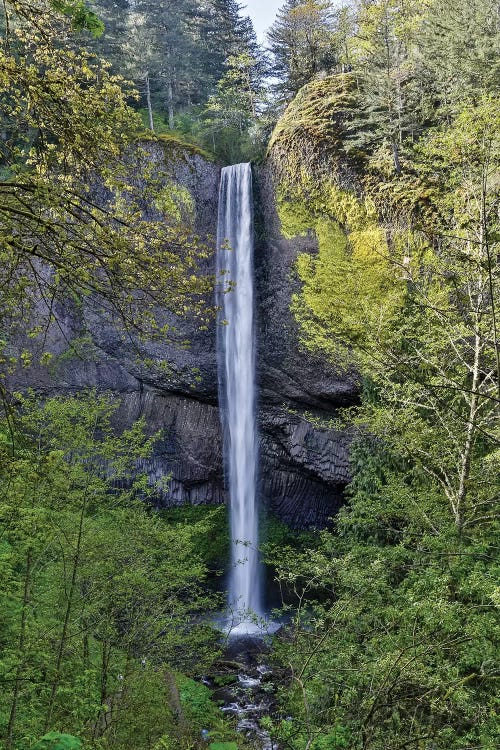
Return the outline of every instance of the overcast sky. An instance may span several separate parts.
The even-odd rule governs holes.
[[[246,0],[242,0],[243,9],[243,13],[249,15],[252,19],[258,38],[259,42],[265,41],[265,33],[269,27],[273,22],[279,8],[284,4],[285,0]]]

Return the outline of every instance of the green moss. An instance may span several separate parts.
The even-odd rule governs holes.
[[[186,154],[193,155],[197,155],[201,157],[206,161],[214,162],[213,155],[201,148],[196,144],[188,140],[182,135],[174,132],[164,133],[155,133],[149,130],[145,130],[137,134],[136,141],[155,142],[161,144],[169,156],[176,155],[181,157]]]
[[[327,170],[330,174],[338,169],[340,162],[349,158],[344,142],[346,128],[356,104],[355,89],[355,80],[352,74],[344,74],[313,81],[302,88],[287,109],[274,130],[268,150],[275,172],[281,182],[303,182],[304,170],[310,174],[313,170],[317,176]]]
[[[314,216],[310,209],[304,201],[294,200],[278,200],[278,209],[282,233],[288,240],[299,235],[303,235],[310,231],[314,224]]]
[[[348,366],[351,360],[344,341],[360,341],[365,337],[389,329],[391,320],[401,307],[405,289],[403,279],[394,274],[394,257],[402,254],[403,243],[394,242],[389,246],[384,228],[380,226],[373,202],[351,190],[340,187],[337,180],[339,163],[347,157],[333,131],[341,132],[335,117],[344,89],[328,79],[305,87],[274,133],[272,151],[277,181],[277,207],[283,235],[288,238],[314,231],[318,242],[317,255],[301,254],[297,260],[297,273],[303,284],[301,292],[293,296],[292,309],[300,325],[302,341],[309,348],[320,350],[335,358],[337,364]],[[326,90],[330,95],[320,99],[319,95]],[[328,118],[328,107],[333,108],[332,116]],[[333,97],[332,86],[339,96]]]
[[[200,156],[207,161],[214,161],[213,155],[198,146],[177,133],[154,133],[150,130],[146,130],[137,136],[137,140],[144,141],[152,141],[160,144],[171,154],[174,152],[182,153],[181,152],[187,153],[193,156]]]

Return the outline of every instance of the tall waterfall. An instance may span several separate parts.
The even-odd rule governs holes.
[[[232,610],[240,612],[250,610],[258,615],[262,614],[258,545],[258,513],[256,493],[257,471],[257,450],[255,404],[255,353],[253,267],[253,205],[251,164],[239,164],[222,169],[219,199],[217,249],[217,267],[219,278],[218,304],[220,308],[218,332],[219,378],[220,401],[222,409],[226,458],[230,495],[231,552],[232,561],[229,588],[229,605]]]

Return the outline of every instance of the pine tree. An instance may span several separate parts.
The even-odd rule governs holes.
[[[337,57],[335,48],[334,17],[330,0],[286,0],[268,34],[269,47],[274,59],[273,73],[280,82],[277,88],[286,99],[290,98],[305,84],[314,78],[319,72],[330,72],[335,66]]]
[[[398,174],[401,170],[401,149],[406,138],[414,136],[422,121],[419,98],[416,94],[414,50],[421,22],[421,5],[412,0],[377,0],[373,2],[362,0],[357,19],[358,25],[356,36],[352,43],[354,65],[359,85],[361,107],[355,122],[356,136],[353,140],[365,150],[385,143],[391,150],[394,168]]]
[[[494,0],[460,0],[450,3],[445,0],[434,0],[427,11],[418,41],[419,55],[418,74],[422,79],[429,101],[428,109],[438,110],[438,116],[448,118],[461,107],[465,98],[477,102],[483,93],[499,94],[500,88],[500,5]]]
[[[149,0],[138,0],[133,4],[123,0],[118,8],[109,0],[95,0],[95,7],[106,23],[106,31],[97,46],[98,52],[111,61],[115,69],[133,80],[142,95],[142,103],[147,106],[149,127],[154,129],[153,112],[165,112],[169,128],[175,128],[177,114],[206,103],[209,97],[215,93],[217,83],[227,71],[227,60],[231,55],[248,54],[257,59],[259,55],[255,34],[250,18],[241,15],[241,6],[234,0],[207,0],[203,3],[186,0],[156,3]]]

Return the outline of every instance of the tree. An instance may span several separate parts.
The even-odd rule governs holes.
[[[500,12],[497,4],[488,0],[474,0],[468,3],[460,1],[451,5],[440,0],[433,0],[425,14],[419,38],[418,76],[422,79],[430,105],[443,118],[449,121],[462,107],[464,99],[477,102],[484,93],[498,94],[500,83],[498,52],[500,44]]]
[[[277,647],[293,675],[285,710],[294,717],[274,727],[278,737],[291,748],[352,747],[375,750],[425,741],[443,750],[498,743],[498,723],[494,705],[498,627],[497,601],[499,460],[498,325],[499,269],[492,261],[498,239],[499,99],[485,96],[478,102],[469,102],[450,124],[428,131],[412,149],[412,174],[365,180],[365,201],[326,178],[306,184],[309,215],[295,214],[295,228],[315,226],[319,244],[318,255],[299,258],[298,272],[304,285],[294,304],[306,344],[358,369],[364,381],[361,405],[345,413],[356,434],[352,455],[353,479],[347,506],[336,520],[334,533],[323,533],[319,548],[296,558],[284,553],[277,570],[281,582],[297,592],[294,627]]]
[[[377,187],[381,216],[388,196],[394,194],[389,243],[374,232],[360,234],[353,209],[343,222],[350,228],[343,256],[332,253],[339,230],[326,234],[318,258],[304,257],[298,267],[305,285],[297,309],[310,345],[335,349],[335,343],[346,339],[354,349],[360,369],[376,382],[384,406],[379,415],[375,406],[371,429],[389,439],[392,424],[397,448],[434,477],[448,500],[458,531],[490,512],[496,493],[482,486],[481,477],[488,476],[497,438],[494,426],[498,411],[498,272],[493,262],[491,241],[496,237],[498,198],[496,182],[500,167],[496,152],[499,124],[495,100],[486,100],[476,107],[468,106],[450,128],[432,134],[414,150],[414,168],[419,175]],[[363,287],[364,299],[354,307],[353,295]],[[371,235],[375,244],[370,255],[368,243]],[[342,281],[350,263],[350,279]],[[473,484],[470,502],[465,499]],[[407,211],[416,211],[409,220]]]
[[[134,95],[121,79],[110,75],[108,67],[90,54],[72,48],[70,24],[44,3],[38,5],[8,4],[9,43],[0,52],[0,95],[10,134],[0,145],[4,177],[0,184],[0,218],[3,326],[17,327],[43,339],[45,328],[55,315],[57,301],[94,296],[95,302],[129,329],[157,331],[162,327],[152,311],[160,305],[174,313],[183,313],[191,300],[194,309],[209,286],[208,279],[194,273],[204,249],[194,236],[192,222],[173,216],[165,221],[157,212],[152,220],[144,217],[143,198],[154,187],[143,150],[132,147],[141,126],[138,116],[127,106],[127,98]],[[2,356],[4,370],[12,364],[7,348]],[[35,323],[28,296],[38,308]]]
[[[259,118],[262,101],[262,66],[260,61],[246,53],[230,56],[227,61],[227,71],[218,83],[216,93],[210,97],[202,113],[198,135],[206,147],[210,148],[224,163],[236,163],[240,161],[247,161],[259,155],[262,145],[259,139]]]
[[[208,627],[193,625],[192,614],[211,606],[200,586],[206,573],[203,565],[194,552],[195,535],[206,532],[206,526],[169,526],[144,503],[151,489],[138,471],[138,462],[146,460],[156,436],[146,439],[141,422],[117,436],[110,423],[118,404],[105,395],[89,393],[71,399],[53,398],[40,405],[33,399],[23,401],[14,436],[3,428],[1,517],[3,529],[3,562],[11,571],[2,588],[3,631],[9,638],[3,653],[1,680],[3,684],[0,715],[7,718],[2,730],[8,747],[22,744],[21,737],[33,737],[62,724],[78,735],[97,738],[119,733],[131,701],[138,707],[136,675],[142,675],[142,690],[148,690],[165,670],[180,668],[196,672],[213,652],[213,638]],[[158,737],[168,724],[168,709],[156,731]]]
[[[268,40],[274,59],[273,74],[280,80],[279,89],[287,100],[291,97],[303,86],[321,72],[329,73],[336,63],[336,55],[334,29],[334,17],[330,2],[322,0],[287,0],[278,13],[275,21],[268,33]]]
[[[210,0],[202,5],[186,0],[181,2],[158,4],[145,0],[126,7],[117,15],[115,6],[104,0],[99,0],[95,6],[104,19],[109,21],[106,31],[96,45],[99,52],[113,62],[115,69],[126,72],[143,94],[149,111],[149,125],[154,127],[152,112],[165,113],[170,130],[178,127],[180,115],[187,112],[196,118],[196,107],[204,104],[215,91],[216,84],[224,75],[228,57],[244,53],[257,55],[257,43],[250,19],[241,15],[241,6],[234,0]]]
[[[422,98],[416,78],[416,65],[415,52],[426,7],[409,0],[402,3],[383,0],[379,2],[361,2],[357,21],[358,25],[355,37],[351,42],[354,65],[359,84],[360,111],[355,121],[356,129],[352,142],[368,150],[386,143],[392,152],[394,168],[397,173],[401,172],[401,152],[406,139],[416,137],[427,113],[422,112]]]

